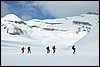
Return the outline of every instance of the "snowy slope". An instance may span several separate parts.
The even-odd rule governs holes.
[[[78,54],[89,56],[86,61],[88,61],[87,65],[88,64],[99,65],[99,25],[97,25],[91,32],[80,40],[76,43],[75,44],[77,49],[77,53],[80,53]]]
[[[89,53],[87,54],[94,55],[98,56],[94,58],[98,58],[99,59],[99,25],[98,25],[92,30],[91,31],[91,32],[77,42],[75,43],[77,47],[77,52],[80,51],[87,51]],[[86,46],[87,46],[87,47],[86,48]],[[98,61],[99,61],[100,60],[98,60]]]
[[[58,46],[56,47],[63,49],[61,48],[69,47],[67,46],[71,45],[79,40],[87,34],[89,33],[86,31],[88,27],[90,27],[92,30],[97,24],[98,19],[99,21],[98,17],[100,16],[96,15],[93,15],[83,14],[80,16],[69,17],[63,18],[51,19],[47,19],[43,20],[35,19],[27,21],[22,22],[22,20],[15,15],[14,14],[10,14],[2,18],[1,19],[1,26],[2,24],[1,28],[2,32],[1,35],[2,35],[1,39],[3,40],[3,44],[5,40],[8,41],[10,40],[12,42],[12,41],[17,42],[19,42],[23,43],[25,41],[27,45],[28,45],[28,44],[32,46],[37,45],[41,45],[39,46],[43,45],[44,47],[48,45],[54,45],[54,44]],[[74,24],[73,21],[80,21],[84,22],[88,21],[88,22],[93,25],[92,26],[84,25],[81,24],[77,25],[79,24]],[[15,33],[13,33],[13,32],[21,34],[22,35],[10,35]],[[20,47],[23,45],[19,44],[15,46],[21,45],[20,46]],[[18,30],[14,29],[17,28]],[[3,28],[6,27],[6,29]],[[11,43],[12,44],[13,46],[13,43]],[[85,31],[83,31],[84,29]],[[16,44],[18,44],[16,43],[14,43]],[[10,44],[9,46],[11,46]],[[79,28],[81,29],[78,29]],[[76,33],[77,32],[79,33]]]
[[[35,19],[27,21],[23,21],[15,15],[13,14],[11,14],[7,15],[5,17],[1,18],[1,27],[2,31],[1,36],[2,34],[2,40],[7,40],[9,39],[7,38],[12,38],[8,40],[10,40],[12,41],[13,37],[17,39],[14,41],[21,41],[20,39],[26,38],[26,40],[30,40],[32,43],[30,44],[37,44],[37,42],[40,42],[38,43],[40,46],[40,44],[45,46],[50,45],[51,45],[55,44],[59,46],[59,48],[63,48],[66,46],[71,45],[79,40],[87,34],[88,32],[87,33],[88,28],[90,28],[89,31],[95,27],[98,23],[99,19],[99,16],[97,15],[93,15],[83,14],[80,16],[69,17],[63,18],[51,19],[47,19],[43,20]],[[83,23],[83,22],[87,23],[87,22],[91,24],[91,26],[82,24],[74,24],[73,21],[75,21],[79,23]],[[16,35],[18,34],[19,36]],[[12,33],[13,35],[11,35]],[[14,34],[15,36],[13,36]],[[20,34],[22,35],[19,35]],[[63,47],[62,46],[63,44]]]
[[[95,28],[92,29],[89,34],[86,35],[87,35],[80,39],[80,40],[73,44],[75,45],[76,48],[76,54],[83,55],[84,57],[81,58],[85,59],[85,61],[82,61],[82,63],[86,63],[86,64],[83,65],[89,65],[89,66],[92,66],[93,65],[93,66],[96,66],[99,65],[99,24],[97,26],[95,26]],[[70,46],[64,49],[65,51],[71,51],[71,49],[73,47]],[[85,58],[84,57],[85,57]],[[87,58],[87,59],[86,59]],[[81,59],[80,59],[81,60]],[[86,63],[87,62],[87,63]]]
[[[84,14],[81,16],[68,17],[64,18],[51,19],[47,19],[43,20],[35,19],[27,21],[24,21],[24,22],[20,24],[20,22],[22,22],[23,21],[16,16],[11,14],[10,15],[11,18],[9,18],[9,15],[4,17],[5,18],[1,18],[1,55],[2,53],[1,58],[2,56],[1,62],[2,66],[11,65],[9,66],[14,65],[15,67],[15,65],[35,66],[33,65],[39,66],[43,65],[46,66],[50,65],[51,66],[58,66],[56,65],[64,66],[66,65],[69,66],[79,65],[77,66],[84,65],[89,65],[87,66],[96,65],[97,67],[98,63],[98,51],[97,46],[94,45],[90,47],[91,49],[85,48],[88,47],[89,47],[91,43],[94,44],[98,44],[98,38],[95,38],[97,37],[98,37],[98,33],[99,33],[97,28],[94,28],[98,26],[99,16],[97,15],[92,15]],[[56,54],[52,54],[52,49],[50,54],[46,54],[46,49],[44,48],[49,45],[51,50],[51,47],[55,44],[57,48],[56,50],[57,50]],[[29,46],[31,46],[32,54],[27,54],[27,49],[26,49],[25,50],[25,54],[22,55],[21,52],[20,48],[24,46],[26,48]],[[68,47],[75,43],[77,48],[77,52],[76,55],[73,55],[71,49]],[[93,25],[91,26],[80,24],[74,24],[73,21],[84,22],[88,22]],[[24,32],[19,35],[14,35],[8,34],[11,33],[16,32],[16,30],[19,34],[21,30],[22,31]],[[91,58],[96,58],[94,62],[88,63],[86,63],[91,61]],[[88,27],[91,28],[89,33],[89,35],[87,31],[86,31]],[[91,54],[89,53],[96,52],[96,55]],[[96,39],[95,40],[91,42],[92,41],[90,39],[94,39],[94,38]],[[75,33],[78,31],[79,31],[79,33]],[[66,50],[69,48],[71,50]],[[80,28],[80,31],[77,29]],[[93,36],[95,37],[93,38],[90,37],[94,37]],[[88,38],[91,38],[89,39],[88,41]],[[15,23],[16,22],[17,22],[19,23]],[[17,28],[18,30],[15,29]],[[14,21],[13,19],[14,17]],[[8,33],[7,32],[8,29]],[[86,45],[87,44],[89,45]],[[94,47],[96,48],[93,48]],[[93,51],[94,50],[96,51]],[[85,54],[86,53],[88,54]],[[10,57],[12,58],[9,58]],[[13,60],[14,59],[16,60]],[[15,63],[12,63],[13,62]],[[95,36],[96,35],[96,37]]]
[[[57,49],[55,54],[52,54],[52,50],[50,54],[46,54],[46,50],[45,49],[37,48],[32,48],[32,54],[27,54],[27,52],[26,54],[27,50],[25,50],[25,54],[21,54],[19,49],[18,48],[14,49],[16,48],[2,48],[1,61],[1,65],[4,66],[99,66],[99,25],[97,25],[90,33],[76,43],[75,43],[77,50],[76,54],[73,54],[70,48],[70,50],[63,50]],[[10,57],[12,58],[9,58]]]

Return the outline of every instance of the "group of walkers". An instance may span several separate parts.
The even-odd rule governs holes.
[[[31,53],[30,47],[27,47],[28,52],[26,53]],[[23,47],[21,48],[22,52],[23,54],[25,49],[24,47]]]
[[[75,45],[72,45],[73,54],[75,54],[76,50]],[[52,45],[53,55],[55,52],[55,48],[56,50],[55,44],[53,47]],[[48,46],[45,48],[47,49],[47,53],[50,53],[50,47]]]
[[[45,48],[47,49],[47,53],[50,53],[50,47],[48,46]],[[52,46],[53,54],[55,53],[55,48],[56,50],[55,46],[56,45]]]
[[[72,46],[73,54],[75,54],[76,50],[75,45]],[[56,49],[55,44],[53,47],[52,45],[53,54],[54,54]],[[47,49],[47,53],[50,53],[50,47],[48,46],[45,48]],[[27,51],[28,49],[27,53],[31,53],[31,51],[30,47],[27,47]],[[21,48],[22,52],[23,54],[25,49],[24,47],[23,47]]]

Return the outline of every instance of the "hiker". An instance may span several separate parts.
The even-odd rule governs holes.
[[[73,51],[73,54],[75,54],[76,50],[75,52],[76,49],[74,44],[72,47]]]
[[[55,52],[55,48],[56,50],[55,45],[52,47],[53,51],[53,55]]]
[[[24,49],[26,48],[22,47],[21,49],[23,54],[24,53]]]
[[[48,53],[50,53],[49,45],[47,48],[46,46],[47,52]]]
[[[30,52],[31,53],[30,47],[26,48],[28,49],[28,54]]]

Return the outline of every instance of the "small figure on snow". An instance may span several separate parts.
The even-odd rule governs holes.
[[[46,46],[47,52],[48,53],[50,53],[49,45],[47,48]]]
[[[52,47],[53,51],[53,55],[55,52],[55,48],[56,50],[55,45]]]
[[[30,47],[26,48],[28,49],[28,54],[30,52],[31,53]]]
[[[24,53],[24,49],[26,48],[22,47],[21,49],[23,54]]]
[[[76,51],[75,45],[72,46],[73,52],[74,55]]]

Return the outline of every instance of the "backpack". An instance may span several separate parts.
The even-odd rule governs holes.
[[[21,50],[24,50],[24,48],[21,48]]]
[[[74,46],[72,46],[72,49],[74,49]]]

